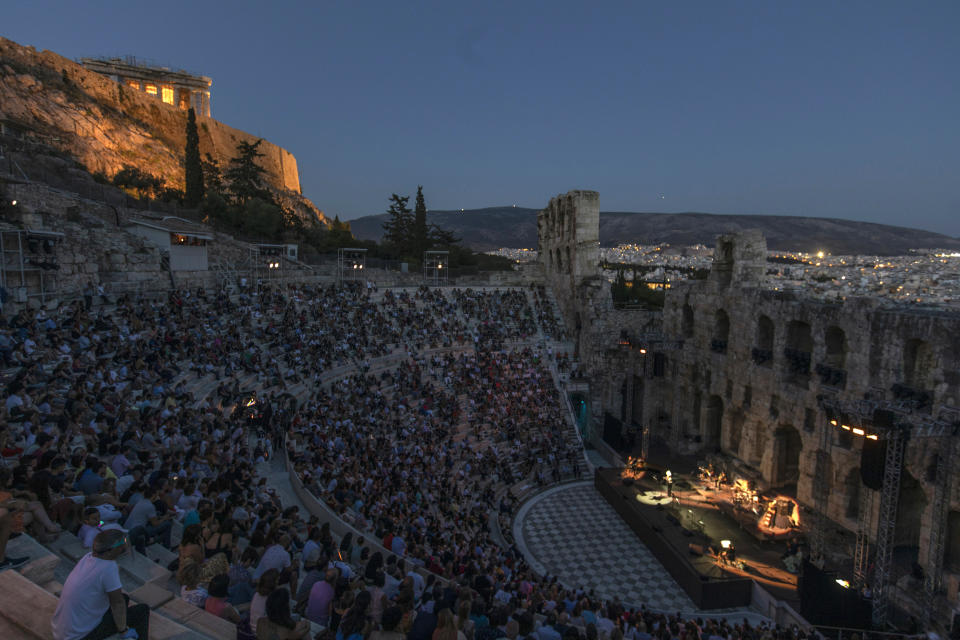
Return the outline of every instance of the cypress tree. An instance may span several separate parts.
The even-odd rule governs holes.
[[[426,219],[427,210],[423,193],[423,186],[418,186],[415,203],[414,217],[412,231],[412,240],[414,255],[415,258],[422,259],[423,253],[430,248],[430,241]]]
[[[187,207],[197,207],[205,194],[202,165],[199,147],[199,139],[194,108],[189,108],[186,129],[185,160],[185,195],[184,202]]]

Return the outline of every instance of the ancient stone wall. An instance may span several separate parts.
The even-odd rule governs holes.
[[[553,286],[568,323],[576,322],[580,359],[587,369],[594,417],[606,411],[628,424],[647,428],[676,451],[691,454],[723,453],[764,487],[795,491],[800,503],[813,507],[816,452],[827,435],[827,517],[848,531],[856,528],[862,496],[876,494],[869,517],[871,531],[876,531],[880,493],[864,486],[859,475],[864,438],[829,424],[825,399],[846,407],[896,408],[897,421],[914,425],[955,419],[960,393],[960,313],[891,305],[878,299],[854,298],[830,303],[803,298],[802,292],[777,291],[765,282],[766,244],[759,232],[718,237],[714,266],[707,280],[681,283],[667,292],[663,313],[618,312],[600,301],[602,285],[586,288],[578,260],[567,260],[567,246],[576,258],[579,191],[553,199],[538,219],[547,282]],[[956,437],[923,438],[916,435],[907,442],[894,544],[928,570],[932,565],[930,542],[934,518],[934,481],[938,461],[956,455]],[[960,464],[951,464],[944,578],[948,600],[956,604],[960,574]],[[840,420],[870,430],[873,415],[863,409]],[[908,586],[896,595],[923,593],[922,586]],[[831,549],[840,554],[853,550]]]

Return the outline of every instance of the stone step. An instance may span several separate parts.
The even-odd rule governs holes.
[[[54,640],[50,623],[58,603],[58,598],[15,571],[0,572],[0,637],[14,639],[31,639]]]
[[[179,557],[177,553],[170,550],[157,543],[156,543],[146,547],[146,557],[162,567],[167,567],[168,565]]]
[[[235,640],[237,632],[235,624],[211,614],[179,598],[174,598],[158,609],[163,615],[178,623],[207,637],[219,640]]]
[[[6,550],[6,556],[11,557],[27,557],[31,559],[26,564],[17,571],[27,579],[38,585],[46,584],[54,580],[56,568],[61,562],[60,558],[30,536],[24,533],[9,541]]]

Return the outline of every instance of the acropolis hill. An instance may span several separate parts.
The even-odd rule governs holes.
[[[185,142],[186,112],[154,97],[122,85],[71,60],[49,51],[39,51],[0,37],[0,123],[3,127],[23,133],[27,138],[66,153],[90,173],[101,173],[110,178],[125,166],[132,166],[164,180],[167,186],[182,189],[184,185],[183,157]],[[290,152],[265,140],[259,147],[264,156],[259,160],[280,201],[305,218],[324,220],[322,212],[301,194],[296,158]],[[223,166],[233,157],[238,142],[255,142],[257,137],[198,113],[201,156],[209,154]]]

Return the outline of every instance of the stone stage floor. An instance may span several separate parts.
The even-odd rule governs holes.
[[[621,518],[596,490],[591,481],[567,484],[550,489],[533,498],[523,505],[514,520],[513,531],[519,547],[533,568],[543,575],[557,576],[561,583],[570,588],[581,587],[603,598],[619,597],[623,603],[633,606],[645,605],[654,610],[692,612],[696,610],[689,597]]]

